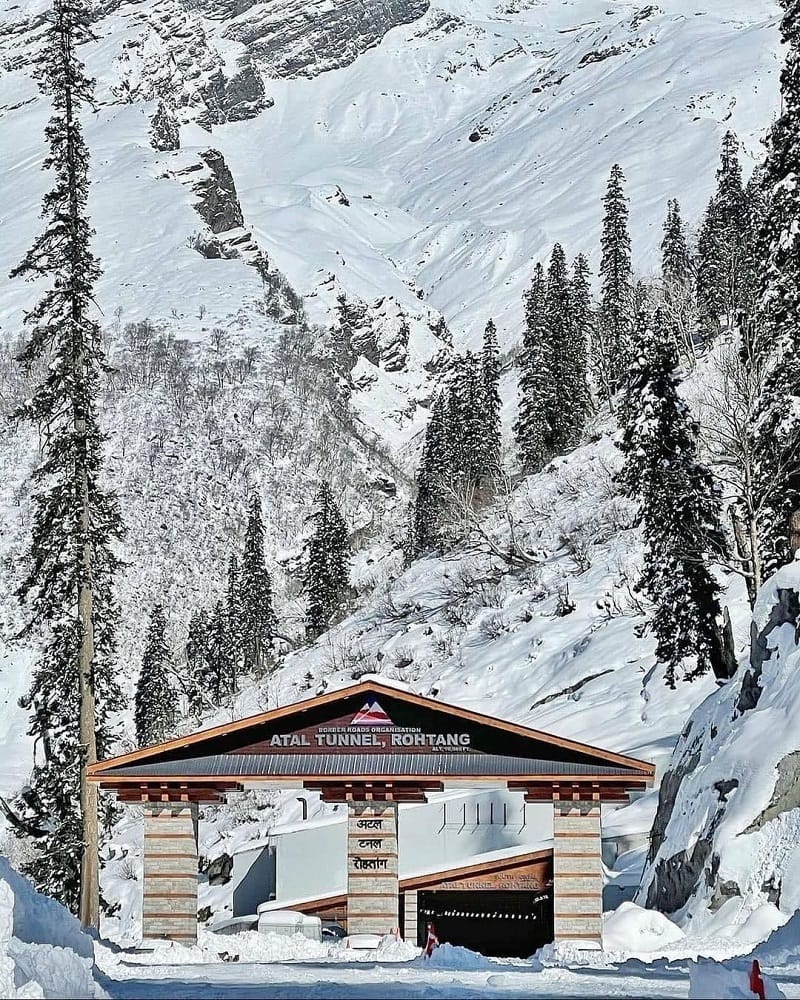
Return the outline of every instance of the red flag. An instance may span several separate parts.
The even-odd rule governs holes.
[[[752,965],[749,976],[749,987],[752,993],[761,1000],[766,1000],[765,984],[761,974],[760,966],[758,961],[754,959]]]

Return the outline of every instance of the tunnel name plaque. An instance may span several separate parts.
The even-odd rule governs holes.
[[[389,716],[377,699],[372,698],[365,703],[354,714],[287,732],[273,732],[261,743],[249,751],[306,754],[363,752],[372,753],[412,753],[416,754],[459,753],[471,753],[475,751],[470,733],[465,731],[437,731],[437,726],[418,725],[407,714],[398,722]]]

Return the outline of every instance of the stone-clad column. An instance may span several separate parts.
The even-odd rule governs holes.
[[[418,890],[409,890],[404,893],[404,922],[403,935],[405,940],[415,945],[417,944],[418,934]]]
[[[602,920],[602,876],[600,803],[596,801],[579,801],[555,800],[554,805],[554,935],[556,941],[570,939],[601,944]]]
[[[145,803],[143,902],[143,939],[170,939],[189,946],[197,941],[197,883],[198,861],[197,832],[197,803]]]
[[[397,804],[393,802],[361,801],[349,801],[348,806],[348,932],[352,934],[361,933],[387,934],[399,926],[399,897],[397,831]]]

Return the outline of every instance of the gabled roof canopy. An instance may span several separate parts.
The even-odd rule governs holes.
[[[644,761],[510,723],[368,680],[324,695],[94,764],[89,769],[90,778],[106,788],[169,784],[235,787],[246,782],[317,787],[344,782],[425,783],[428,788],[445,781],[471,784],[494,781],[541,785],[551,782],[609,782],[621,787],[640,787],[653,777],[654,767]]]

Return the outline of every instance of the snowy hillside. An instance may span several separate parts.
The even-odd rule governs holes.
[[[261,493],[284,642],[282,669],[220,711],[228,717],[281,704],[372,672],[443,699],[652,759],[663,769],[689,713],[714,687],[711,678],[667,692],[642,627],[647,609],[632,591],[641,546],[630,508],[613,483],[619,460],[608,426],[597,424],[584,446],[495,505],[458,552],[403,569],[399,543],[417,447],[443,354],[475,345],[486,319],[493,314],[506,352],[518,347],[522,326],[521,292],[555,239],[597,261],[601,196],[610,164],[620,161],[629,179],[634,260],[645,273],[655,265],[666,199],[680,197],[687,218],[696,220],[710,193],[722,132],[733,127],[755,159],[760,136],[777,108],[778,37],[775,0],[663,0],[658,4],[580,0],[393,2],[349,5],[148,1],[105,4],[85,60],[97,81],[97,108],[85,121],[92,158],[90,209],[104,274],[96,289],[114,373],[105,389],[103,410],[111,476],[119,490],[128,531],[123,548],[121,666],[128,694],[136,679],[147,616],[156,599],[167,603],[172,643],[180,650],[192,610],[220,596],[228,554],[240,542],[248,491]],[[0,273],[16,265],[38,228],[47,108],[30,74],[45,0],[0,9],[0,135],[7,155],[0,178]],[[16,639],[22,618],[13,594],[30,521],[26,477],[36,457],[36,435],[3,422],[0,432],[0,613],[5,626],[0,671],[0,793],[13,793],[26,774],[32,753],[16,698],[25,690],[34,650]],[[301,638],[298,565],[311,493],[321,477],[330,479],[345,515],[355,555],[350,615],[309,649],[288,650]],[[325,350],[338,294],[367,302],[362,354],[349,377],[347,407],[325,363]],[[18,279],[0,287],[3,389],[0,408],[6,417],[29,391],[10,359],[35,290]],[[157,152],[149,142],[150,119],[164,98],[181,121],[181,149]],[[644,834],[656,807],[653,794],[618,819],[620,827]],[[732,579],[729,595],[740,650],[746,641],[742,588]],[[506,435],[516,410],[515,374],[508,365],[502,386]],[[122,874],[107,866],[109,899]]]
[[[798,562],[780,570],[763,588],[755,608],[749,661],[734,681],[717,691],[694,712],[687,723],[663,783],[651,849],[651,858],[641,890],[642,900],[666,913],[692,918],[695,928],[722,918],[722,910],[742,919],[761,904],[772,903],[788,916],[800,907],[798,876],[798,816],[797,763],[800,744],[796,728],[797,708],[798,628],[800,621]]]

